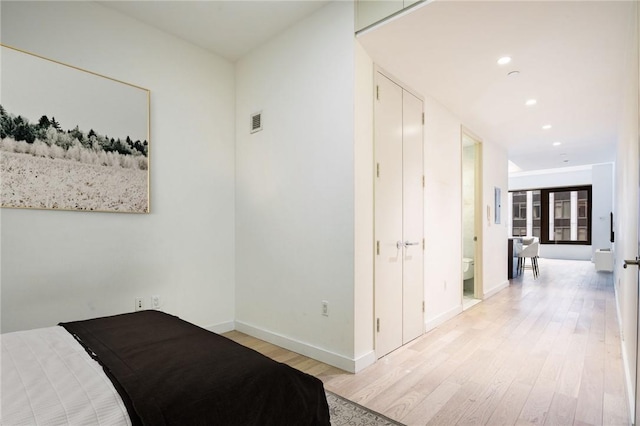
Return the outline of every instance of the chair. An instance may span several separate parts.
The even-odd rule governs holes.
[[[532,269],[534,277],[536,279],[539,275],[538,259],[539,255],[539,241],[534,241],[528,245],[523,247],[523,248],[518,254],[518,268],[520,273],[523,273],[525,266],[526,258],[531,258]]]

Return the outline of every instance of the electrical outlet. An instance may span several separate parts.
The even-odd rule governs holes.
[[[135,311],[139,311],[144,309],[144,299],[141,297],[136,297],[135,300]]]
[[[161,299],[159,295],[152,295],[151,298],[151,307],[156,310],[160,309],[161,303]]]
[[[322,314],[323,316],[327,316],[329,315],[328,310],[328,306],[329,302],[324,300],[321,302],[322,308]]]

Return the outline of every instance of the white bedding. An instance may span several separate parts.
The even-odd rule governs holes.
[[[74,426],[95,425],[131,425],[124,403],[100,365],[90,357],[81,345],[61,326],[11,333],[0,335],[1,357],[0,379],[1,383],[1,398],[0,424],[8,426],[29,425],[70,425]]]

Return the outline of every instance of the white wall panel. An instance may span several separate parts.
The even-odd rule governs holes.
[[[461,311],[462,289],[462,213],[461,131],[459,119],[430,97],[425,97],[425,175],[426,184],[425,191],[425,316],[428,330],[434,321],[439,322]]]
[[[354,349],[354,82],[355,76],[353,31],[354,27],[353,4],[337,1],[326,6],[266,43],[237,63],[236,148],[237,183],[236,190],[236,269],[237,321],[249,327],[259,328],[272,337],[281,336],[287,344],[306,346],[316,358],[332,360],[335,354],[353,365]],[[248,127],[250,113],[263,111],[264,130],[250,135]],[[329,304],[329,316],[321,315],[321,303],[325,299]]]

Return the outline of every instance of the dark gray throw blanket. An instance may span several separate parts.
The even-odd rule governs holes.
[[[159,311],[141,311],[121,315],[60,324],[76,338],[103,367],[123,398],[133,423],[153,426],[172,425],[329,425],[329,411],[322,382],[318,379],[274,360],[221,336]]]

